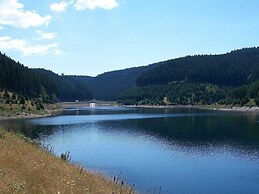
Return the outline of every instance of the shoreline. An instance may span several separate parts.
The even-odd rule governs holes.
[[[134,108],[172,108],[170,109],[177,108],[193,108],[206,110],[221,111],[239,112],[254,112],[259,113],[259,107],[246,107],[244,106],[240,107],[236,106],[218,105],[169,105],[165,106],[161,105],[123,105],[123,107]]]
[[[79,107],[90,107],[90,103],[92,102],[61,102],[60,105],[64,108]],[[96,107],[103,106],[114,106],[118,105],[117,102],[111,101],[94,101],[93,104],[94,102]]]
[[[76,193],[80,194],[87,193],[112,193],[116,194],[137,193],[133,188],[126,184],[121,184],[120,180],[116,177],[113,179],[99,172],[91,171],[70,161],[69,156],[65,158],[55,156],[52,152],[44,148],[32,140],[18,134],[12,133],[0,128],[0,146],[2,149],[0,155],[0,193]]]
[[[156,109],[163,108],[169,108],[171,109],[176,108],[190,108],[207,110],[218,111],[240,112],[259,113],[259,107],[247,107],[245,106],[241,107],[237,106],[219,105],[164,105],[166,106],[160,105],[122,105],[118,104],[115,102],[108,102],[102,101],[96,103],[96,107],[107,106],[120,106],[130,108],[158,108]],[[41,114],[30,113],[22,112],[15,113],[9,116],[6,116],[0,115],[0,121],[3,120],[24,119],[42,118],[47,117],[53,116],[58,113],[62,111],[66,108],[77,107],[89,107],[89,103],[87,102],[78,102],[80,103],[72,102],[61,102],[60,104],[59,102],[60,108],[56,109],[45,109],[45,113]]]
[[[20,112],[13,114],[9,116],[6,116],[0,115],[0,121],[2,120],[6,120],[21,119],[25,119],[40,118],[53,116],[55,114],[62,111],[64,109],[63,107],[61,108],[52,110],[48,109],[45,109],[46,113],[40,114],[28,113],[24,112]]]
[[[118,177],[113,177],[111,178],[99,172],[91,171],[87,168],[70,161],[69,157],[64,159],[57,156],[47,149],[38,144],[31,139],[7,131],[0,127],[0,145],[4,148],[0,154],[7,157],[0,157],[0,164],[1,162],[0,171],[0,193],[11,193],[10,191],[14,189],[12,184],[13,182],[21,184],[17,190],[18,191],[23,191],[26,193],[32,190],[32,186],[35,193],[66,193],[70,192],[75,193],[118,193],[137,193],[134,188],[126,183],[121,183]],[[8,116],[0,116],[0,122],[4,120],[11,120],[19,119],[40,118],[52,116],[65,109],[59,102],[59,108],[54,109],[46,108],[43,114],[29,114],[25,112],[18,112]],[[44,183],[45,187],[43,189],[40,185]],[[34,168],[30,168],[33,164]],[[5,176],[10,174],[13,176]],[[55,172],[54,174],[48,172]],[[23,165],[20,165],[21,161]],[[14,177],[20,177],[19,179]]]

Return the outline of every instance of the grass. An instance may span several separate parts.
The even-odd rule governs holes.
[[[43,109],[37,110],[34,105],[33,107],[30,102],[31,101],[26,101],[26,103],[25,105],[13,104],[8,104],[1,102],[0,103],[0,117],[7,118],[23,118],[33,116],[42,116],[49,115],[54,112],[62,109],[61,105],[57,104],[45,104],[45,109]],[[22,107],[23,105],[25,108],[24,110]]]
[[[19,95],[11,92],[7,92],[9,97],[3,97],[5,96],[3,91],[0,91],[0,117],[5,118],[9,118],[13,117],[22,118],[30,116],[50,115],[49,114],[58,110],[62,109],[61,105],[59,104],[45,104],[41,103],[38,99],[27,99],[23,97],[19,97]]]
[[[54,193],[52,194],[61,193],[73,193],[77,194],[84,193],[133,193],[133,189],[126,186],[119,181],[113,181],[102,175],[97,173],[91,173],[83,168],[69,163],[65,160],[56,157],[42,148],[37,144],[27,140],[23,137],[17,135],[0,129],[0,175],[0,193],[29,193],[33,194],[44,193]]]

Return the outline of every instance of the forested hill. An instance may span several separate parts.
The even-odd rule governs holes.
[[[259,104],[259,63],[259,48],[247,48],[220,55],[205,55],[189,56],[170,60],[145,66],[126,69],[104,73],[96,77],[82,76],[60,76],[50,71],[42,69],[30,69],[15,61],[0,52],[0,89],[18,93],[31,98],[41,98],[44,102],[63,101],[88,100],[92,99],[103,100],[119,100],[124,103],[135,104],[201,104],[209,104],[217,102],[232,104],[244,104],[248,103],[253,104]]]
[[[122,93],[119,98],[119,101],[125,104],[209,104],[218,103],[232,105],[250,106],[259,105],[259,48],[247,48],[220,55],[205,55],[189,56],[166,61],[158,63],[156,67],[140,74],[137,79],[137,86],[129,90]]]
[[[82,100],[92,99],[92,96],[88,89],[81,84],[67,77],[63,77],[56,74],[50,71],[45,70],[41,69],[31,69],[19,63],[8,57],[0,52],[0,90],[7,90],[12,92],[17,93],[29,98],[41,98],[45,102],[54,102],[59,100],[66,101],[73,101],[77,99]]]
[[[49,70],[41,69],[32,69],[43,81],[43,85],[48,85],[48,88],[52,86],[57,88],[57,91],[56,91],[58,99],[61,101],[66,101],[85,100],[89,100],[93,98],[91,91],[84,85],[78,81],[69,77],[64,75],[58,76],[60,75],[56,74]]]
[[[205,55],[189,56],[181,58],[166,61],[159,63],[158,67],[142,73],[137,79],[137,85],[140,86],[156,85],[172,83],[179,82],[187,82],[191,83],[195,82],[215,84],[219,86],[239,86],[243,84],[247,84],[259,79],[259,48],[248,48],[246,49],[237,50],[226,54],[218,55]]]
[[[110,100],[115,101],[117,100],[120,93],[136,86],[136,80],[138,76],[142,73],[151,69],[157,66],[157,64],[150,64],[152,65],[139,67],[130,68],[122,70],[107,72],[99,75],[95,77],[83,76],[67,76],[77,81],[82,84],[86,87],[90,89],[93,94],[93,98],[97,99],[98,100]]]

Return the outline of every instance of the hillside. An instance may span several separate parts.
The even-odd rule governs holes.
[[[121,94],[118,101],[127,104],[208,104],[217,103],[237,105],[246,105],[253,106],[259,103],[259,82],[257,81],[259,78],[259,48],[247,48],[220,55],[207,55],[189,56],[170,60],[158,63],[156,67],[139,75],[136,81],[137,86]]]
[[[107,72],[99,75],[95,77],[83,76],[67,76],[77,81],[86,87],[90,89],[90,90],[93,94],[93,98],[99,100],[105,100],[112,101],[117,100],[120,93],[136,86],[136,80],[139,75],[144,72],[156,67],[156,64],[151,64],[153,65],[138,67],[130,68],[122,70]]]
[[[137,79],[137,86],[143,86],[165,84],[172,82],[182,81],[187,82],[198,82],[214,84],[221,86],[239,86],[245,84],[250,83],[259,79],[259,48],[247,48],[220,55],[207,55],[189,56],[181,58],[166,61],[159,63],[158,67],[145,72],[140,75]]]
[[[56,157],[42,148],[34,141],[26,138],[20,135],[20,136],[7,132],[0,128],[0,145],[1,149],[0,156],[0,193],[47,193],[45,194],[54,193],[132,193],[136,193],[130,188],[125,186],[125,183],[122,187],[119,180],[115,182],[106,178],[104,175],[91,173],[78,166],[73,165],[64,160]]]
[[[15,61],[9,57],[4,54],[0,53],[0,91],[7,90],[16,94],[20,94],[25,98],[40,98],[44,102],[56,102],[60,100],[63,101],[86,100],[91,99],[92,95],[90,91],[82,85],[74,80],[72,80],[67,77],[60,76],[50,71],[42,69],[31,69]]]
[[[57,98],[61,101],[67,101],[84,100],[88,100],[92,99],[92,94],[88,87],[84,85],[78,81],[69,77],[70,76],[60,76],[56,74],[51,71],[43,69],[32,69],[33,72],[37,75],[44,80],[43,83],[50,86],[53,85],[57,88],[57,94],[56,92]]]
[[[138,103],[143,104],[149,103],[154,104],[204,104],[219,103],[238,104],[243,105],[249,102],[251,106],[257,101],[258,91],[252,91],[252,88],[257,88],[259,76],[259,48],[246,48],[219,55],[204,55],[188,56],[152,64],[147,66],[137,67],[103,73],[95,77],[85,76],[64,75],[60,76],[50,71],[42,69],[30,69],[0,53],[0,91],[7,90],[14,93],[18,93],[30,98],[40,98],[45,102],[85,100],[95,99],[97,100],[118,101],[127,104],[134,104]]]

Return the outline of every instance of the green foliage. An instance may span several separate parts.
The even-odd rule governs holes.
[[[136,82],[138,87],[134,88],[122,93],[119,98],[119,102],[126,104],[160,104],[164,105],[173,104],[180,104],[184,105],[189,104],[209,104],[216,103],[233,105],[248,106],[259,105],[259,81],[255,81],[259,79],[259,62],[258,58],[259,54],[259,48],[250,48],[233,51],[233,52],[221,55],[206,55],[190,56],[166,61],[158,63],[156,67],[142,73],[138,77]]]
[[[247,49],[243,49],[231,52],[226,54],[220,55],[207,55],[189,56],[181,58],[166,61],[159,63],[159,66],[143,73],[138,77],[137,81],[137,85],[140,86],[157,85],[166,84],[179,81],[190,82],[198,82],[215,84],[221,86],[238,86],[252,82],[259,79],[259,62],[258,58],[259,52],[259,48],[251,48]]]
[[[229,91],[224,102],[222,103],[229,104],[238,105],[242,106],[246,105],[250,106],[255,105],[259,105],[258,101],[259,93],[259,80],[256,81],[250,84],[241,86],[233,89]],[[254,100],[251,100],[252,99]]]
[[[164,85],[159,85],[143,87],[138,87],[127,91],[121,94],[118,101],[126,105],[135,104],[142,105],[146,104],[163,105],[172,105],[179,104],[183,105],[192,104],[211,104],[224,98],[224,91],[218,87],[214,85],[209,84],[183,83],[174,83],[176,84]]]
[[[25,98],[22,96],[20,99],[20,104],[24,105],[25,103]]]
[[[43,102],[41,98],[40,98],[36,100],[36,109],[39,110],[44,109],[44,107]]]
[[[257,56],[259,55],[259,48],[251,48],[247,49],[243,49],[234,51],[233,52],[221,55],[209,55],[189,56],[158,63],[147,66],[109,72],[102,74],[96,77],[80,76],[62,76],[65,78],[70,78],[90,89],[93,93],[93,98],[100,100],[117,100],[121,93],[133,88],[137,86],[142,87],[156,85],[163,85],[179,83],[208,83],[223,88],[227,87],[230,88],[248,84],[259,78],[259,61]],[[128,100],[128,103],[136,103],[136,101]],[[153,102],[156,103],[162,99],[158,99]],[[143,103],[146,99],[142,99]]]
[[[255,98],[255,103],[258,107],[259,106],[259,96]]]
[[[68,77],[76,81],[92,91],[94,100],[95,99],[102,100],[117,100],[120,93],[134,87],[136,84],[136,80],[137,78],[140,74],[153,68],[157,65],[155,64],[156,65],[151,65],[147,66],[130,68],[122,70],[107,72],[97,76],[98,77],[80,76],[65,76],[63,77]]]
[[[14,92],[12,95],[12,100],[16,100],[16,94]]]
[[[0,139],[6,138],[5,137],[5,133],[0,127]]]
[[[4,90],[3,98],[9,100],[10,99],[9,92],[6,90]]]
[[[57,102],[58,100],[67,101],[73,101],[77,99],[84,100],[91,99],[91,92],[81,84],[79,84],[75,81],[65,76],[62,77],[50,71],[45,70],[41,69],[30,69],[15,61],[0,52],[0,89],[5,88],[3,96],[5,100],[11,99],[7,91],[11,91],[14,93],[11,98],[14,101],[18,99],[20,102],[20,104],[24,104],[26,99],[27,100],[34,98],[42,98],[43,102],[48,103]],[[20,94],[20,97],[16,97],[16,94]]]
[[[49,82],[45,82],[43,83],[49,87],[45,87],[41,88],[40,93],[40,97],[42,98],[43,102],[50,102],[55,100],[68,101],[72,101],[79,100],[81,101],[88,100],[92,99],[92,94],[89,90],[87,86],[83,84],[69,76],[60,76],[50,71],[49,71],[42,69],[37,69],[33,70],[37,75],[41,77],[45,80],[49,80]],[[47,90],[53,86],[57,87],[55,92]]]

